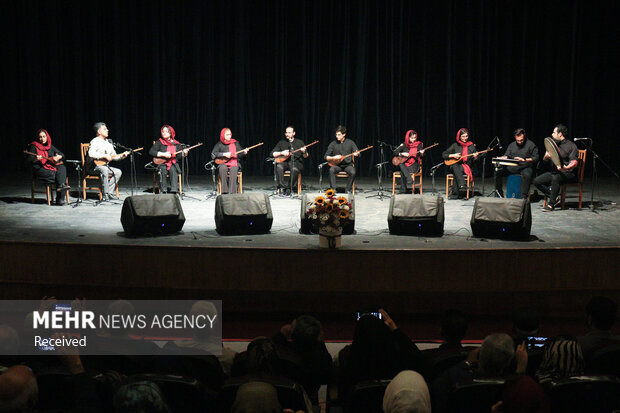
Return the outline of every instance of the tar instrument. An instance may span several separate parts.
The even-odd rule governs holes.
[[[120,154],[114,155],[111,160],[118,160],[125,156],[129,155],[132,152],[137,152],[145,149],[142,147],[139,148],[130,150],[124,152]],[[110,162],[102,158],[100,159],[95,159],[94,161],[95,165],[99,166],[103,166],[108,164]]]
[[[248,150],[248,151],[256,147],[263,145],[263,141],[261,143],[251,146],[240,151],[232,152],[229,158],[216,158],[215,161],[216,164],[223,164],[227,162],[231,159],[235,157],[239,152],[244,152],[242,151]]]
[[[555,141],[549,137],[544,138],[544,145],[547,153],[549,154],[552,161],[558,168],[562,167],[561,158],[559,148]]]
[[[331,161],[327,161],[330,166],[336,166],[341,163],[344,159],[355,154],[356,152],[359,153],[360,153],[369,149],[373,148],[373,146],[371,145],[365,148],[341,157],[340,159],[335,159]]]
[[[392,160],[392,165],[397,166],[400,164],[405,162],[411,158],[411,156],[406,156],[408,157],[402,156],[394,156]],[[438,143],[434,143],[434,144],[421,149],[425,151],[434,147],[438,145]]]
[[[189,151],[190,150],[200,146],[204,144],[203,143],[199,143],[197,144],[192,146],[172,153],[170,158],[156,157],[153,158],[153,162],[155,165],[159,165],[164,163],[171,159],[178,154],[182,152],[186,149]]]
[[[294,153],[299,151],[304,148],[306,148],[315,144],[319,142],[318,140],[315,141],[298,149],[294,150],[293,151],[288,154],[290,155],[284,156],[282,155],[275,157],[275,161],[278,163],[280,163],[285,161],[290,158],[290,156]]]
[[[496,158],[492,158],[492,163],[496,165],[497,166],[518,166],[520,165],[520,161],[510,158],[504,158],[494,157]]]
[[[492,150],[495,148],[488,148],[488,149],[470,154],[465,155],[463,156],[459,156],[459,158],[452,158],[445,160],[444,159],[444,164],[448,166],[450,166],[457,163],[463,159],[469,157],[469,156],[478,155]]]
[[[62,165],[63,163],[63,161],[61,160],[57,162],[53,159],[55,157],[51,156],[53,157],[42,157],[42,159],[46,159],[49,162],[55,165]],[[37,157],[38,156],[39,156],[38,154],[34,153],[24,150],[23,153]]]

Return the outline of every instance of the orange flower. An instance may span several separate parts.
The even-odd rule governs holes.
[[[345,205],[343,204],[347,203],[347,199],[346,198],[341,196],[337,198],[337,201],[339,205]]]
[[[328,202],[325,206],[325,208],[326,212],[330,213],[332,212],[334,207],[333,208],[333,204],[329,203]]]
[[[328,189],[327,191],[326,189],[325,196],[327,197],[331,197],[335,195],[335,190],[333,189]]]
[[[315,204],[319,206],[325,204],[325,198],[322,196],[318,196],[315,200]]]
[[[340,210],[339,214],[339,218],[344,219],[350,218],[349,217],[349,212],[345,210]]]

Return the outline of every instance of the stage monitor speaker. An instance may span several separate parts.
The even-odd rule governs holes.
[[[307,194],[303,194],[301,202],[300,215],[301,224],[300,233],[307,234],[318,233],[313,226],[311,220],[306,217],[306,212],[318,196],[324,196],[324,193],[315,193],[313,194],[309,193]],[[349,222],[343,226],[343,235],[350,235],[354,233],[355,221],[355,200],[353,195],[344,195],[351,204],[351,208],[349,218]]]
[[[173,194],[159,194],[155,195],[145,195],[131,196],[126,198],[123,204],[121,216],[121,221],[125,234],[130,237],[149,234],[154,235],[172,234],[181,230],[185,222],[185,218],[180,201],[177,195]]]
[[[517,199],[482,197],[476,199],[471,219],[471,227],[474,236],[482,238],[494,238],[520,240],[527,240],[530,236],[532,218],[530,205],[527,199]]]
[[[273,221],[273,217],[270,202],[268,195],[263,193],[251,194],[241,193],[243,194],[226,194],[220,195],[216,198],[215,209],[215,217],[216,231],[221,235],[263,234],[270,231]]]
[[[400,235],[437,236],[442,236],[444,231],[444,199],[440,196],[417,195],[407,194],[398,194],[391,197],[388,216],[388,225],[390,233]]]

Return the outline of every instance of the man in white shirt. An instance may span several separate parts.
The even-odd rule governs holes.
[[[115,198],[115,188],[120,180],[122,173],[120,169],[109,166],[109,161],[124,159],[128,153],[117,154],[112,143],[107,140],[109,131],[105,123],[99,122],[92,126],[96,132],[96,137],[91,140],[88,153],[87,172],[90,174],[100,175],[101,179],[102,192],[104,193],[104,199],[108,199]],[[106,163],[98,166],[94,161],[103,161]]]

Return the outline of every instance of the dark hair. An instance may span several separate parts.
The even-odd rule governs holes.
[[[568,129],[565,125],[561,124],[558,124],[554,127],[558,129],[558,133],[560,133],[564,136],[563,137],[567,138],[568,133]]]
[[[466,333],[468,326],[468,320],[464,313],[455,309],[449,309],[442,314],[441,319],[441,326],[442,336],[447,343],[460,343]]]
[[[93,128],[96,134],[98,132],[100,128],[106,125],[104,122],[98,122],[93,125]]]
[[[275,375],[278,358],[274,343],[268,338],[261,337],[254,340],[249,344],[247,349],[248,359],[248,373],[250,376],[257,377],[268,375]]]
[[[341,125],[339,125],[336,129],[336,133],[339,132],[343,134],[343,135],[346,134],[347,130],[345,126]]]
[[[295,131],[295,127],[291,125],[289,125],[285,127],[285,132],[286,130],[286,129],[290,128],[294,130],[292,131]]]
[[[317,342],[322,328],[321,323],[315,317],[307,315],[303,315],[296,318],[291,334],[291,338],[293,342],[303,347],[311,347]]]
[[[524,135],[525,137],[525,132],[524,128],[518,128],[514,131],[513,136],[517,136]]]
[[[610,330],[616,318],[617,306],[615,302],[608,297],[600,296],[593,296],[588,303],[586,307],[587,316],[591,317],[592,323],[594,327],[600,330]]]
[[[516,332],[520,334],[535,333],[539,329],[540,323],[540,318],[537,310],[533,308],[523,307],[514,311],[512,316],[513,326]]]
[[[140,381],[127,384],[118,389],[113,399],[114,411],[117,413],[141,412],[164,413],[170,412],[164,399],[160,389],[154,382],[146,381]]]

